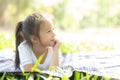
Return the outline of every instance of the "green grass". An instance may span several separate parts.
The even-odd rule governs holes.
[[[0,33],[0,50],[7,48],[10,48],[15,49],[15,38],[13,34],[7,33]]]
[[[94,41],[90,42],[92,41],[85,42],[87,41],[81,41],[76,44],[77,43],[62,43],[61,47],[60,48],[63,54],[71,53],[80,52],[84,52],[82,51],[87,52],[100,51],[113,50],[115,48],[113,43],[108,44],[100,43],[95,43]],[[11,48],[15,50],[15,39],[14,34],[6,33],[1,33],[0,36],[0,50],[7,48]]]
[[[59,80],[59,78],[57,77],[51,76],[50,74],[46,74],[37,72],[30,72],[22,74],[20,72],[19,75],[15,75],[14,73],[9,74],[11,73],[7,74],[5,71],[1,77],[0,75],[0,80],[34,80],[35,77],[35,80],[44,80],[43,77],[47,80]],[[92,76],[94,75],[91,76],[91,75],[87,73],[86,74],[84,73],[80,73],[82,72],[75,71],[73,80],[112,80],[112,78],[102,77],[96,75]],[[64,77],[62,78],[60,79],[62,80],[70,80],[69,77]]]
[[[66,54],[71,53],[69,54],[76,52],[83,52],[81,51],[91,52],[95,50],[98,51],[102,51],[100,50],[104,51],[109,50],[113,50],[114,48],[114,44],[104,45],[106,44],[98,44],[91,42],[89,45],[88,42],[81,41],[83,42],[79,42],[78,44],[71,43],[67,44],[69,43],[63,43],[60,48],[63,54]],[[0,50],[7,48],[10,48],[15,50],[15,39],[14,34],[5,33],[1,33],[0,36]],[[50,75],[48,75],[48,76],[42,73],[41,72],[40,70],[36,69],[36,67],[41,60],[41,57],[38,62],[33,68],[32,71],[33,72],[35,71],[39,73],[40,74],[35,74],[35,75],[32,73],[25,73],[23,72],[21,79],[22,80],[22,79],[27,80],[32,77],[36,76],[37,78],[37,80],[40,80],[41,76],[43,76],[47,78],[52,78],[53,80],[57,80],[57,78]],[[4,80],[6,78],[8,80],[13,80],[18,78],[13,76],[15,75],[13,75],[11,76],[6,74],[6,71],[3,75],[3,76],[0,77],[0,80]],[[84,78],[85,76],[81,73],[76,71],[75,74],[74,80],[79,80]],[[89,74],[86,73],[86,80],[90,80],[90,78]],[[68,80],[70,79],[66,76],[61,79],[63,80]],[[93,80],[97,80],[97,77],[99,76],[95,76],[91,79]],[[102,78],[102,80],[109,80],[109,78]]]

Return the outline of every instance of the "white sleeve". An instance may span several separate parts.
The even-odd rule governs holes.
[[[18,47],[19,55],[20,63],[20,67],[22,67],[23,69],[24,65],[28,64],[32,64],[32,57],[30,53],[30,49],[27,49],[29,48],[25,45],[21,45]]]

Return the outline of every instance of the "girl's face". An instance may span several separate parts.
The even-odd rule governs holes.
[[[44,21],[43,21],[41,26],[40,27],[39,34],[40,40],[40,44],[45,47],[52,46],[54,46],[56,41],[55,38],[54,28],[52,22],[50,20],[46,20]]]

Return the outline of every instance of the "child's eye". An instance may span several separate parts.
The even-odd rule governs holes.
[[[49,33],[55,30],[54,29],[54,28],[51,29],[46,32]]]
[[[51,32],[51,30],[48,30],[47,33]]]

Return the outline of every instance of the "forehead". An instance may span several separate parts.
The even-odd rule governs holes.
[[[40,29],[42,30],[46,30],[54,27],[53,26],[52,20],[47,20],[49,19],[42,21]]]

